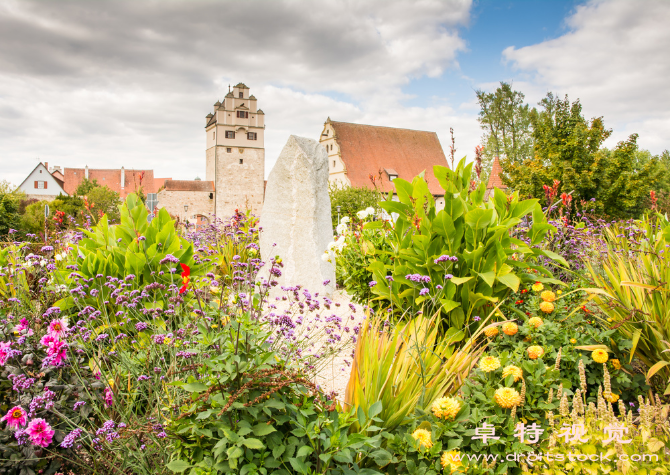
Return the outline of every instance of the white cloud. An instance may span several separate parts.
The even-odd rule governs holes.
[[[615,0],[611,1],[591,1],[581,6],[566,20],[569,32],[555,39],[522,48],[509,47],[503,51],[503,58],[520,71],[519,78],[515,83],[516,88],[524,91],[529,99],[538,100],[549,90],[561,95],[568,94],[571,100],[580,99],[587,117],[604,116],[606,126],[614,129],[614,134],[608,142],[609,146],[635,132],[640,134],[639,144],[655,153],[670,147],[670,90],[667,86],[670,69],[668,54],[670,50],[670,2],[663,0],[650,0],[642,2]]]
[[[424,0],[413,3],[383,0],[360,2],[352,0],[260,2],[206,1],[157,2],[69,1],[55,2],[0,0],[0,159],[3,165],[3,177],[19,183],[39,160],[66,166],[153,168],[157,176],[204,177],[204,117],[227,92],[227,84],[242,81],[251,87],[267,117],[266,154],[268,171],[290,133],[317,138],[326,117],[385,125],[440,131],[445,145],[444,130],[464,119],[445,105],[428,108],[404,107],[402,87],[414,78],[439,75],[447,68],[456,66],[456,56],[465,46],[456,29],[469,21],[471,0]]]

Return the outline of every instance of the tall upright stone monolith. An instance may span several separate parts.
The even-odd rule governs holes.
[[[262,229],[260,240],[261,255],[266,264],[261,276],[267,277],[271,257],[279,256],[283,261],[282,275],[278,278],[279,286],[291,286],[300,285],[313,293],[318,292],[322,295],[332,296],[335,284],[335,270],[333,264],[322,259],[329,243],[333,241],[330,199],[328,191],[329,170],[327,152],[316,140],[291,135],[269,175],[266,187],[263,209],[259,225]],[[323,281],[331,281],[325,287]]]

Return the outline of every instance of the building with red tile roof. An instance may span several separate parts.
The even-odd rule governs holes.
[[[158,189],[162,186],[166,179],[155,179],[153,170],[147,170],[125,169],[125,167],[118,169],[92,169],[87,166],[84,168],[64,168],[63,173],[64,186],[63,187],[68,194],[72,195],[78,186],[86,179],[91,181],[96,180],[99,185],[108,187],[119,194],[122,199],[130,193],[136,192],[141,186],[145,194],[152,193],[157,193]]]
[[[378,189],[387,192],[395,189],[390,181],[398,177],[411,182],[413,178],[423,172],[431,193],[435,196],[443,196],[444,192],[433,172],[434,165],[448,166],[445,155],[435,132],[358,124],[333,121],[328,118],[325,124],[319,141],[328,151],[330,178],[331,183],[347,186],[372,188],[376,185]],[[370,176],[374,177],[374,186]]]

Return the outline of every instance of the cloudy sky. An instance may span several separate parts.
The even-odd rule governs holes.
[[[494,90],[499,81],[512,81],[533,106],[549,91],[581,100],[586,117],[602,116],[614,133],[609,146],[637,131],[640,145],[656,154],[670,147],[670,0],[573,1],[487,0],[327,0],[203,1],[199,0],[63,1],[0,0],[0,178],[19,184],[39,160],[62,166],[154,168],[156,176],[190,179],[205,176],[204,117],[228,91],[228,84],[247,83],[266,115],[266,175],[290,134],[317,138],[326,119],[436,131],[447,152],[450,126],[454,129],[458,156],[471,156],[480,139],[475,89]]]

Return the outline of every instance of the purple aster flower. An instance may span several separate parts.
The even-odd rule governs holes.
[[[369,287],[371,287],[371,288],[377,285],[377,282],[373,280],[369,282]]]
[[[422,288],[420,291],[420,295],[423,296],[428,294],[429,293],[429,289],[427,288]]]

